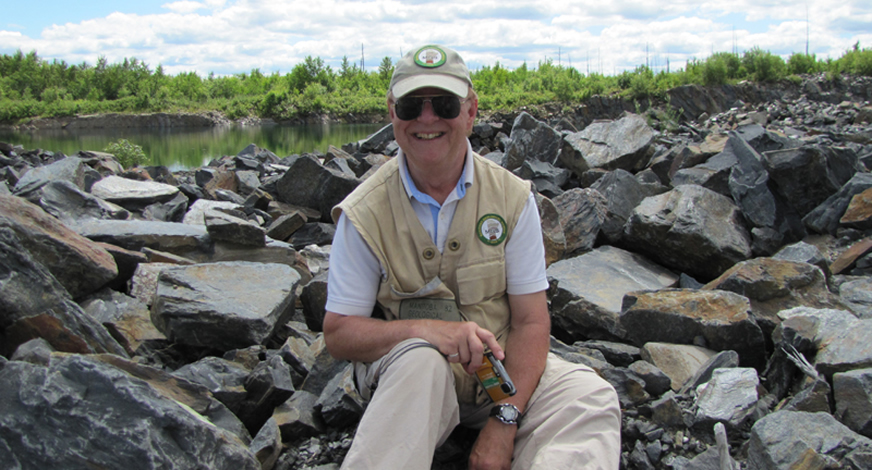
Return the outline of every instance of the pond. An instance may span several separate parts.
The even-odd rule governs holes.
[[[325,153],[329,145],[341,148],[344,144],[365,139],[386,124],[326,124],[298,126],[271,125],[257,126],[229,126],[201,129],[102,129],[82,131],[72,131],[60,130],[25,132],[0,131],[0,141],[22,146],[26,150],[39,149],[72,155],[81,150],[103,151],[110,143],[122,138],[141,146],[148,159],[146,165],[165,165],[172,171],[192,169],[207,165],[210,161],[228,155],[235,155],[252,143],[269,150],[281,158],[291,155],[318,152]]]

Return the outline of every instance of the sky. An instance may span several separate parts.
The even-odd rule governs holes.
[[[201,0],[71,1],[67,0],[28,1],[0,0],[0,54],[36,51],[41,59],[94,65],[101,56],[113,64],[132,57],[143,61],[153,70],[160,64],[168,75],[194,71],[202,76],[248,73],[257,68],[264,73],[288,73],[308,56],[317,57],[336,70],[345,56],[350,62],[375,71],[386,56],[395,63],[403,54],[427,44],[441,44],[459,51],[471,69],[499,64],[511,70],[525,63],[533,69],[546,60],[586,73],[617,74],[644,64],[657,71],[683,69],[689,59],[704,59],[716,52],[743,52],[756,47],[784,57],[808,51],[820,59],[836,59],[859,42],[862,48],[872,47],[872,1],[866,0],[737,0],[725,1],[695,0],[650,1],[620,0]]]

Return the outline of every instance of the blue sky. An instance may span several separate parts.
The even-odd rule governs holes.
[[[688,59],[702,59],[714,52],[747,50],[756,46],[787,58],[792,52],[805,52],[806,47],[820,58],[836,58],[859,41],[862,47],[872,47],[872,1],[733,0],[729,2],[705,0],[642,1],[634,0],[356,0],[204,0],[116,2],[103,0],[78,2],[2,0],[0,23],[0,54],[35,50],[44,59],[93,64],[103,55],[112,63],[135,56],[153,68],[160,64],[170,74],[193,71],[203,75],[244,73],[256,68],[266,73],[286,73],[307,56],[319,57],[336,68],[344,56],[359,64],[362,49],[366,67],[374,70],[386,55],[396,61],[401,54],[426,43],[441,43],[459,50],[472,68],[499,63],[512,69],[525,62],[534,68],[541,60],[552,60],[584,72],[618,73],[646,63],[656,69],[683,67]]]

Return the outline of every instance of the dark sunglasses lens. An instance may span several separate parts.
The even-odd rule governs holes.
[[[459,116],[461,104],[459,99],[455,96],[438,96],[431,99],[434,111],[438,116],[444,119],[453,119]]]
[[[402,120],[412,120],[416,118],[422,113],[424,98],[407,97],[396,100],[395,107],[397,117]]]
[[[437,96],[432,98],[414,97],[406,97],[400,98],[396,101],[395,106],[397,117],[402,120],[413,120],[420,116],[424,106],[424,101],[430,101],[432,105],[434,113],[441,118],[446,119],[453,119],[459,116],[461,105],[460,99],[455,96]]]

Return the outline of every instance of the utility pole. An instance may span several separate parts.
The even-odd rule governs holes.
[[[807,30],[806,51],[806,56],[810,55],[809,54],[809,20],[808,5],[806,2],[806,20]]]
[[[362,42],[361,47],[361,71],[365,71],[364,49],[364,45]]]

